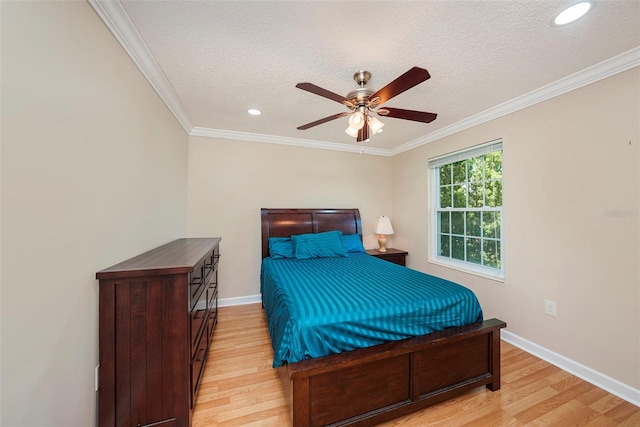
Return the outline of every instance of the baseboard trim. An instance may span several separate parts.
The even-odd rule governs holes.
[[[639,390],[568,358],[523,338],[506,330],[501,329],[501,338],[505,341],[582,379],[628,402],[640,407],[640,390]],[[250,296],[226,298],[219,299],[218,306],[223,307],[261,303],[262,299],[260,294]]]
[[[640,407],[640,390],[632,387],[570,359],[503,329],[501,332],[501,338],[505,341],[566,371],[628,402]]]
[[[218,299],[218,307],[224,307],[260,303],[262,302],[261,293],[256,295],[246,296],[241,297],[223,298]]]

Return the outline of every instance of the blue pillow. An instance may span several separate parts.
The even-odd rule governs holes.
[[[357,234],[353,234],[349,235],[342,235],[342,239],[345,250],[349,253],[364,253],[365,251],[362,242],[361,237]]]
[[[279,237],[273,237],[268,239],[269,249],[270,258],[278,259],[279,258],[294,258],[293,244],[291,238]]]
[[[319,233],[295,235],[291,236],[295,258],[298,259],[307,259],[321,257],[344,257],[348,256],[341,239],[342,235],[342,231],[331,231]]]

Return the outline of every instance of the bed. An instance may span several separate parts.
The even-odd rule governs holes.
[[[291,412],[293,426],[348,425],[370,425],[391,419],[459,395],[479,386],[484,386],[493,391],[500,389],[500,329],[507,325],[498,319],[480,320],[476,308],[472,306],[462,326],[451,326],[444,322],[432,332],[406,338],[401,336],[386,336],[387,330],[375,337],[379,342],[366,342],[363,348],[341,349],[339,353],[325,355],[309,350],[300,354],[281,352],[280,340],[270,324],[270,332],[274,346],[274,366],[284,365],[279,370]],[[358,209],[262,209],[262,257],[266,264],[270,261],[269,238],[294,236],[333,231],[348,235],[362,236],[361,220]],[[273,296],[269,283],[263,283],[263,300],[269,323],[273,323],[282,302]],[[387,263],[362,253],[353,259],[362,264],[361,272],[379,269],[370,262]],[[422,274],[388,263],[392,268],[391,274]],[[333,259],[324,268],[329,272],[339,271],[341,260]],[[338,304],[344,304],[345,298],[339,298]],[[345,340],[346,345],[352,345],[352,340]],[[279,260],[279,266],[287,263]],[[262,276],[261,281],[269,282]]]

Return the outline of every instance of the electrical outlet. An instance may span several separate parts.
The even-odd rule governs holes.
[[[545,314],[555,317],[557,315],[556,306],[556,302],[547,300],[545,300],[544,303],[544,310]]]
[[[99,388],[99,366],[98,364],[95,368],[95,391],[97,392]]]

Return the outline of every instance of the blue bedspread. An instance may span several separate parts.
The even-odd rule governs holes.
[[[375,345],[385,342],[429,333],[451,327],[482,321],[482,310],[474,293],[463,286],[364,254],[352,254],[345,258],[317,258],[304,260],[264,258],[262,266],[261,290],[274,352],[274,367],[298,361]]]

